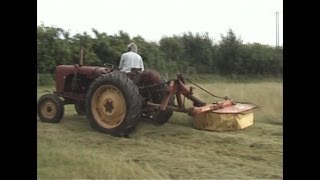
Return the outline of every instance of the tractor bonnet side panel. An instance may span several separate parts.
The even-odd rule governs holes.
[[[76,75],[74,74],[81,75],[85,75],[88,79],[92,79],[93,80],[102,74],[111,72],[113,70],[112,69],[104,67],[87,66],[69,65],[58,65],[56,69],[56,90],[59,94],[59,92],[64,92],[65,90],[65,85],[67,76],[72,75]]]
[[[59,92],[63,92],[64,88],[65,80],[68,75],[73,74],[77,71],[77,70],[74,65],[60,65],[56,67],[56,75],[55,73],[56,79],[56,91]]]

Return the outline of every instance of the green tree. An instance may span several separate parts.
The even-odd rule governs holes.
[[[69,63],[71,58],[71,53],[66,39],[62,39],[62,37],[64,38],[68,37],[68,33],[66,33],[63,29],[54,27],[47,27],[43,25],[37,27],[37,64],[38,72],[43,73],[53,73],[55,69],[56,65]]]
[[[79,63],[81,46],[84,48],[84,65],[90,65],[101,66],[105,63],[110,63],[118,66],[121,54],[126,51],[126,47],[131,42],[138,44],[138,52],[142,57],[146,68],[154,69],[173,78],[178,72],[188,75],[197,74],[212,74],[219,73],[223,75],[238,74],[248,74],[252,75],[259,74],[266,75],[264,74],[282,75],[283,69],[283,50],[281,46],[277,48],[257,43],[249,44],[243,44],[241,39],[237,37],[233,31],[229,29],[226,35],[221,35],[221,40],[214,45],[208,33],[194,33],[189,32],[182,35],[175,35],[161,38],[159,42],[147,42],[143,37],[139,35],[131,39],[128,33],[121,31],[113,35],[108,35],[93,28],[94,37],[92,37],[85,32],[76,34],[71,37],[69,32],[57,27],[50,27],[43,25],[37,26],[37,68],[39,73],[53,73],[57,65],[62,64],[72,64]]]
[[[231,74],[240,74],[245,72],[245,70],[243,66],[243,60],[240,55],[241,55],[241,52],[242,40],[236,37],[236,36],[232,29],[229,29],[226,36],[221,35],[221,40],[218,49],[218,54],[217,63],[216,65],[219,70],[220,73],[224,75]]]

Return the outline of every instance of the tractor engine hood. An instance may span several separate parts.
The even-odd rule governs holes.
[[[65,79],[68,75],[84,75],[89,79],[94,79],[102,74],[112,72],[110,71],[114,71],[112,69],[107,67],[91,66],[80,66],[77,64],[73,65],[60,65],[56,67],[55,77],[56,79],[56,88],[58,92],[64,91],[63,90],[63,86]]]

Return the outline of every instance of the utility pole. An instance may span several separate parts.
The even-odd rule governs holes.
[[[279,13],[280,12],[276,11],[276,46],[278,49],[279,45]]]

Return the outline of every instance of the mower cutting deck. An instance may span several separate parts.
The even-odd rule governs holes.
[[[223,108],[205,112],[204,113],[200,113],[194,116],[194,120],[193,124],[196,129],[201,129],[215,131],[232,130],[243,129],[249,126],[253,125],[254,115],[253,116],[253,111],[259,108],[258,106],[253,104],[247,103],[236,103],[233,105],[231,105]]]

